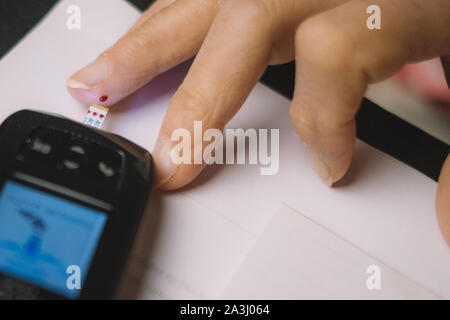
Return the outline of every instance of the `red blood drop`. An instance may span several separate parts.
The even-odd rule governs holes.
[[[99,116],[101,119],[105,117],[103,116],[105,115],[101,114]]]
[[[93,113],[94,118],[97,114],[97,112],[93,112]]]
[[[89,114],[91,111],[89,109],[87,113]]]
[[[99,100],[101,101],[99,102],[105,102],[108,98],[108,96],[106,95],[102,95]]]

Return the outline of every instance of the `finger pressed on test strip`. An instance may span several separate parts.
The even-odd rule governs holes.
[[[100,129],[105,119],[109,109],[105,107],[93,104],[89,108],[87,113],[84,119],[84,124]]]

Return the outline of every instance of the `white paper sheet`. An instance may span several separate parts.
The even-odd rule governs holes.
[[[339,188],[329,189],[320,182],[309,165],[305,151],[292,130],[288,118],[289,101],[258,83],[242,109],[229,125],[233,128],[280,128],[280,170],[277,176],[260,176],[258,166],[233,165],[209,167],[194,184],[177,193],[155,193],[149,211],[154,211],[155,217],[148,216],[142,228],[130,273],[133,279],[126,281],[124,292],[146,298],[213,298],[219,296],[254,243],[283,201],[346,240],[440,295],[450,298],[450,253],[439,232],[434,211],[435,183],[412,169],[361,142],[357,143],[354,162],[348,176]],[[121,0],[62,0],[40,25],[0,61],[0,95],[2,99],[0,122],[17,109],[32,108],[58,113],[81,122],[87,107],[72,99],[65,89],[66,79],[76,70],[92,60],[103,50],[116,41],[139,16],[137,10]],[[156,79],[111,110],[102,129],[120,134],[151,150],[156,140],[160,124],[169,100],[185,74],[188,65],[182,65]],[[66,8],[73,4],[80,5],[82,12],[82,30],[67,30],[66,25]],[[158,222],[150,242],[147,238],[152,229],[152,218]],[[140,289],[133,289],[133,284],[140,284]]]
[[[294,210],[282,204],[265,231],[261,235],[230,283],[224,291],[221,298],[226,299],[344,299],[438,299],[438,296],[363,252]]]

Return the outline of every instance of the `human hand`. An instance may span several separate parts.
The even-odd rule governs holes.
[[[157,167],[157,183],[161,189],[176,189],[189,183],[200,173],[204,165],[174,165],[170,158],[171,134],[177,128],[187,128],[192,134],[194,120],[202,120],[204,129],[213,128],[222,129],[239,109],[268,64],[279,64],[295,59],[297,67],[296,88],[290,111],[291,121],[298,135],[305,145],[318,175],[330,186],[344,176],[351,162],[355,138],[355,122],[354,117],[368,84],[380,81],[394,74],[406,63],[419,61],[439,56],[450,56],[450,2],[446,0],[383,0],[375,1],[382,9],[382,30],[369,30],[366,26],[366,10],[374,1],[363,0],[159,0],[146,11],[132,29],[93,63],[74,74],[68,82],[69,91],[75,98],[88,104],[101,102],[105,106],[114,104],[140,87],[159,74],[197,54],[189,73],[173,98],[163,122],[153,154]],[[450,162],[448,159],[439,183],[437,202],[437,211],[442,230],[450,244]]]

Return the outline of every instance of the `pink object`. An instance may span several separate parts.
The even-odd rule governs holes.
[[[405,86],[414,91],[422,95],[429,100],[440,104],[444,103],[450,106],[450,90],[446,82],[445,76],[440,59],[436,58],[437,59],[430,60],[415,64],[406,65],[396,76],[399,81]]]

